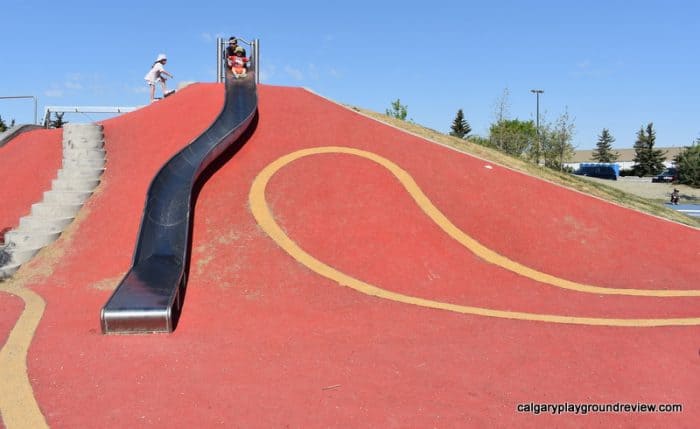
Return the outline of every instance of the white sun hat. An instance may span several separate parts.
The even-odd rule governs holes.
[[[167,58],[165,54],[159,54],[157,58],[156,62],[161,62],[159,61],[167,60]]]

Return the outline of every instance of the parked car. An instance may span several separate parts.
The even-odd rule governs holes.
[[[667,169],[660,174],[652,178],[652,182],[657,183],[667,183],[676,182],[678,179],[678,170],[672,167]]]
[[[619,173],[619,165],[612,163],[581,163],[578,169],[573,174],[613,180],[617,180]]]

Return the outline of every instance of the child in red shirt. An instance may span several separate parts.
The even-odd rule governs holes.
[[[245,53],[244,49],[240,47],[236,47],[234,52],[234,56],[228,58],[232,65],[232,72],[235,78],[241,78],[247,76],[247,71],[246,66],[249,60],[245,57]]]

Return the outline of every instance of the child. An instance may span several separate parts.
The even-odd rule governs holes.
[[[168,72],[164,69],[164,65],[167,61],[167,58],[165,54],[160,54],[157,58],[149,72],[148,72],[144,78],[149,86],[150,88],[150,102],[155,101],[155,86],[156,82],[160,82],[162,88],[163,96],[169,95],[172,91],[167,91],[165,75],[173,79],[173,75]]]
[[[231,69],[233,74],[236,79],[248,76],[247,75],[246,64],[248,63],[248,59],[245,56],[245,50],[241,47],[236,47],[234,52],[234,56],[229,58],[232,65]]]
[[[679,190],[675,188],[674,189],[671,195],[671,203],[675,205],[678,205],[679,203],[679,196],[680,198]]]

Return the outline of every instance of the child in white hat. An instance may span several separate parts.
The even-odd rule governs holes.
[[[165,54],[159,54],[151,69],[149,71],[144,78],[149,86],[150,88],[150,102],[155,101],[155,86],[156,82],[160,82],[162,88],[163,96],[171,95],[169,94],[173,91],[167,91],[166,80],[166,76],[173,79],[173,75],[164,69],[164,65],[167,61],[167,58]]]

